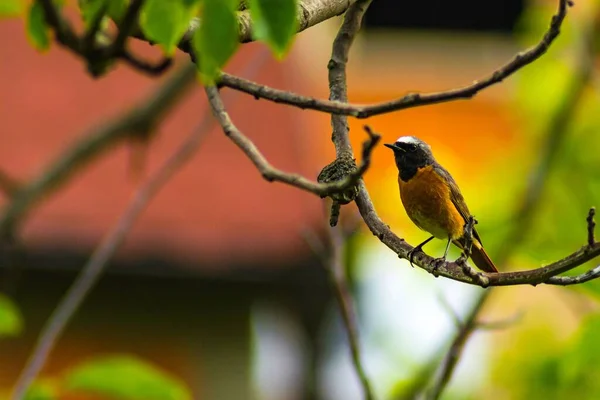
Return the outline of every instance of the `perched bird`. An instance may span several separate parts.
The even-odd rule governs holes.
[[[414,136],[402,136],[395,143],[384,145],[393,150],[396,164],[399,171],[398,180],[401,200],[410,219],[421,229],[429,232],[432,236],[414,248],[408,256],[411,263],[415,252],[420,251],[424,245],[434,238],[447,239],[447,243],[443,258],[445,260],[451,242],[463,250],[466,244],[465,225],[471,220],[471,259],[479,269],[488,272],[498,272],[496,267],[483,248],[480,237],[473,226],[473,219],[457,184],[448,171],[436,161],[428,144]]]

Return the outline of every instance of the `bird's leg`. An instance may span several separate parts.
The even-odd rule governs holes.
[[[433,263],[433,267],[431,273],[435,276],[437,277],[437,270],[441,264],[442,264],[446,261],[447,253],[448,253],[450,244],[452,240],[449,236],[447,243],[444,253],[444,255],[440,258],[438,258],[434,259]]]
[[[415,247],[407,254],[409,261],[410,265],[413,266],[413,261],[414,255],[417,251],[418,252],[422,251],[422,247],[433,239],[434,239],[434,236],[431,236],[426,240]]]

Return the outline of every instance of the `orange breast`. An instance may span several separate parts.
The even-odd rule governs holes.
[[[420,228],[441,239],[451,238],[455,239],[462,236],[465,222],[451,200],[449,187],[446,183],[435,171],[431,165],[418,169],[416,174],[408,182],[404,182],[399,177],[400,196],[409,218]]]

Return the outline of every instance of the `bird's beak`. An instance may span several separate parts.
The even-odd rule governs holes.
[[[394,151],[400,151],[404,152],[404,149],[394,144],[387,144],[387,143],[383,145],[393,150]]]

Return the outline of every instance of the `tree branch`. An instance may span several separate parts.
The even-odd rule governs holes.
[[[330,94],[329,99],[343,103],[347,102],[347,83],[346,68],[350,48],[362,24],[362,19],[372,0],[357,0],[345,13],[343,22],[333,42],[331,57],[327,67],[329,71],[328,76]],[[369,379],[361,362],[358,338],[358,326],[350,319],[349,303],[344,271],[341,264],[341,250],[343,246],[343,240],[339,232],[333,228],[329,228],[330,240],[336,259],[332,260],[333,274],[333,280],[336,290],[340,311],[344,317],[354,368],[361,383],[365,399],[374,400],[374,396]],[[353,154],[352,147],[349,138],[349,128],[346,116],[331,114],[332,135],[331,139],[335,147],[337,160],[341,160]],[[334,211],[339,211],[339,203],[334,201],[331,214],[334,215]],[[370,129],[365,127],[369,133]],[[335,222],[332,217],[331,222]],[[335,254],[336,250],[339,254]]]
[[[588,246],[593,247],[593,246],[595,242],[595,236],[594,232],[596,224],[594,219],[595,213],[595,207],[591,207],[589,211],[588,216],[586,219],[587,223],[588,242]]]
[[[483,90],[502,81],[516,72],[520,69],[536,60],[544,54],[560,32],[561,26],[566,15],[569,2],[568,0],[559,0],[557,13],[553,16],[548,30],[537,44],[529,49],[518,54],[511,60],[494,71],[488,76],[470,85],[445,91],[420,94],[421,93],[409,93],[397,99],[381,103],[370,105],[348,104],[342,101],[323,100],[269,87],[225,73],[221,75],[219,85],[243,92],[251,95],[258,99],[262,98],[275,102],[328,113],[364,118],[400,110],[416,107],[463,99],[470,99]]]
[[[568,125],[576,110],[585,88],[591,78],[591,72],[593,64],[591,55],[596,51],[591,44],[598,28],[595,24],[584,36],[584,43],[577,58],[578,65],[566,95],[562,97],[562,102],[550,119],[543,149],[537,164],[534,168],[520,208],[512,219],[517,222],[506,236],[499,253],[500,257],[496,260],[501,265],[506,264],[510,257],[524,240],[532,228],[533,217],[541,199],[544,187],[554,162],[568,130]],[[440,371],[428,398],[436,399],[440,396],[452,375],[464,348],[464,344],[470,335],[475,320],[490,296],[489,290],[480,295],[469,312],[467,321],[457,333],[439,369]],[[548,279],[545,283],[555,285],[568,285],[582,283],[600,277],[600,269],[598,267],[576,277],[563,277],[555,276]],[[591,248],[594,244],[594,223],[593,218],[595,209],[591,208],[587,216],[588,244]]]
[[[43,367],[58,339],[71,319],[106,267],[110,259],[122,244],[138,217],[156,194],[194,155],[199,147],[205,134],[212,128],[214,121],[209,107],[199,124],[190,135],[172,155],[138,190],[126,209],[112,229],[106,235],[92,256],[52,314],[42,330],[35,347],[13,390],[10,400],[22,400],[28,389]],[[254,74],[262,65],[266,57],[266,51],[255,58],[247,67],[250,73]],[[188,69],[189,64],[181,70],[183,76]]]
[[[370,383],[364,368],[361,357],[359,334],[358,326],[355,309],[352,305],[352,299],[346,278],[344,259],[343,253],[345,244],[352,235],[356,232],[360,218],[357,214],[357,218],[344,228],[326,226],[327,238],[326,245],[322,243],[316,235],[306,235],[305,239],[313,251],[321,260],[329,275],[330,280],[334,293],[336,301],[348,339],[352,361],[367,399],[374,399]]]
[[[133,0],[125,12],[124,17],[119,26],[119,31],[115,39],[108,45],[97,45],[96,39],[104,14],[101,9],[87,31],[79,38],[67,20],[62,17],[52,0],[36,0],[42,4],[46,21],[50,27],[54,29],[56,36],[56,40],[86,62],[90,73],[94,76],[99,76],[106,72],[108,64],[115,59],[121,59],[127,64],[141,72],[151,75],[160,75],[172,64],[170,58],[166,58],[155,64],[140,59],[125,48],[127,39],[134,29],[144,0]],[[105,40],[111,40],[107,35]]]
[[[192,158],[199,146],[204,135],[211,128],[213,121],[209,114],[205,114],[201,123],[179,148],[148,181],[141,186],[128,206],[112,229],[108,232],[75,281],[53,312],[43,329],[32,353],[15,386],[11,399],[16,400],[23,399],[27,390],[44,365],[57,341],[68,323],[82,303],[107,266],[109,261],[121,245],[137,219],[152,199],[165,184]]]
[[[226,136],[230,138],[244,153],[256,167],[266,181],[270,182],[277,181],[285,183],[298,188],[324,197],[335,193],[339,193],[355,185],[361,176],[368,168],[370,161],[370,157],[372,150],[379,139],[379,135],[374,135],[369,137],[364,146],[366,150],[360,167],[352,174],[348,175],[345,179],[330,183],[325,184],[314,182],[294,173],[288,173],[280,170],[272,166],[250,139],[246,136],[234,125],[225,108],[218,89],[213,86],[207,86],[205,90],[214,114],[222,128]]]
[[[12,197],[19,188],[21,184],[15,179],[6,173],[4,170],[0,169],[0,193],[4,194],[8,198]]]
[[[10,234],[17,228],[19,223],[34,206],[49,194],[63,185],[78,171],[89,164],[92,160],[108,150],[117,143],[123,140],[139,134],[146,134],[155,127],[164,116],[168,113],[181,97],[184,91],[194,82],[196,75],[196,67],[189,62],[153,94],[134,106],[129,110],[116,118],[109,123],[96,128],[85,134],[56,160],[43,170],[42,174],[28,183],[24,183],[13,195],[10,202],[6,205],[0,218],[0,238]]]
[[[436,377],[430,389],[426,392],[424,396],[426,400],[437,400],[449,382],[462,354],[464,347],[471,335],[478,328],[477,319],[479,313],[492,291],[487,290],[477,299],[466,318],[459,324],[457,332],[448,350],[444,356],[438,369]]]
[[[298,26],[297,33],[301,32],[315,25],[344,13],[356,0],[299,0],[297,14]],[[238,22],[239,40],[242,44],[254,41],[253,26],[249,10],[238,11]],[[195,31],[200,25],[200,18],[194,18],[191,22],[188,30],[181,41],[179,46],[182,50],[191,48],[190,43],[192,37]],[[148,41],[139,31],[135,36],[142,40]]]

